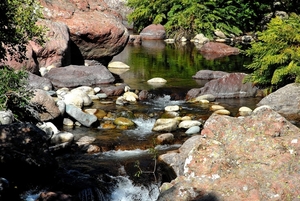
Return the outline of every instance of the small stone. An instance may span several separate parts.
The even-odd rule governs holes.
[[[209,108],[213,111],[221,110],[225,109],[223,106],[219,105],[213,105]]]
[[[120,61],[112,61],[114,62],[110,62],[108,65],[108,68],[116,68],[127,69],[131,67],[126,64]]]
[[[220,109],[218,111],[217,109],[214,113],[216,114],[225,115],[230,115],[230,111],[229,111],[225,109]]]
[[[70,119],[68,118],[64,118],[63,121],[63,125],[68,126],[74,126],[74,122]]]
[[[95,95],[96,94],[100,92],[101,90],[101,88],[99,87],[95,87],[94,90]]]
[[[160,144],[168,144],[172,143],[174,139],[174,135],[171,133],[165,133],[163,134],[159,134],[161,135],[157,136],[157,142]]]
[[[191,135],[191,134],[195,134],[200,132],[200,127],[198,126],[193,126],[189,128],[185,133]]]
[[[127,118],[123,117],[119,117],[114,120],[114,124],[118,125],[119,126],[134,126],[135,124],[133,121]]]
[[[107,98],[107,95],[104,93],[97,93],[99,94],[95,94],[101,99]]]
[[[180,110],[180,107],[178,105],[174,105],[172,106],[167,106],[165,107],[165,111],[170,112],[175,112]]]
[[[179,117],[179,113],[175,112],[166,112],[162,114],[161,117],[162,118],[172,118]]]
[[[187,129],[194,126],[200,126],[202,123],[196,120],[187,120],[180,122],[178,127],[181,128],[183,128]]]
[[[156,77],[157,78],[153,78],[147,81],[149,83],[165,83],[168,81],[162,78]]]
[[[242,116],[247,116],[251,115],[252,111],[253,110],[247,107],[242,106],[244,107],[239,108],[239,114]]]

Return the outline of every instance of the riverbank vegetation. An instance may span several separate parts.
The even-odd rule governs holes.
[[[272,85],[276,89],[292,82],[300,82],[300,20],[300,16],[294,13],[285,19],[278,17],[272,19],[266,30],[262,32],[258,32],[258,42],[253,42],[250,49],[246,50],[247,55],[252,57],[252,63],[246,66],[254,72],[246,77],[246,81],[251,81],[262,86],[268,86]]]
[[[36,0],[1,0],[0,5],[0,37],[1,41],[0,46],[0,60],[7,60],[7,53],[13,58],[17,52],[19,61],[26,59],[25,55],[27,42],[30,40],[35,40],[41,44],[45,39],[44,36],[44,27],[37,25],[37,21],[43,17],[41,7]],[[35,107],[28,102],[33,95],[33,91],[27,88],[26,89],[28,75],[27,71],[23,69],[16,71],[12,68],[7,66],[0,66],[0,77],[1,81],[0,92],[0,110],[11,110],[14,114],[16,119],[21,120],[29,116],[33,116]]]
[[[167,33],[167,37],[178,38],[185,36],[192,36],[201,33],[212,39],[214,35],[214,30],[220,30],[228,36],[237,36],[251,32],[258,35],[258,40],[253,42],[250,48],[245,52],[249,57],[253,58],[253,62],[245,67],[254,71],[244,81],[251,81],[258,86],[276,89],[290,82],[300,82],[300,62],[300,52],[299,48],[300,42],[300,27],[299,23],[300,19],[298,15],[300,11],[300,2],[295,0],[273,1],[258,0],[254,1],[239,0],[235,1],[227,0],[199,0],[195,1],[181,0],[160,0],[156,1],[138,0],[128,0],[128,6],[133,8],[133,12],[128,16],[129,21],[133,22],[135,29],[140,31],[149,24],[163,24]],[[285,18],[281,17],[277,17],[278,11],[282,11],[291,17]]]

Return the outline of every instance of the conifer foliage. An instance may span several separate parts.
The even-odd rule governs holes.
[[[245,67],[252,69],[254,72],[246,77],[245,81],[251,81],[262,86],[268,86],[272,85],[277,88],[291,82],[300,82],[300,16],[293,13],[286,19],[282,19],[278,17],[272,19],[268,25],[267,29],[262,32],[258,32],[258,42],[253,42],[250,49],[246,50],[247,55],[253,57],[253,62]]]

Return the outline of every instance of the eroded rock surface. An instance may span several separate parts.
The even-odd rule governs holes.
[[[261,200],[292,200],[299,195],[300,181],[299,183],[300,167],[299,161],[300,145],[300,130],[279,114],[268,107],[262,106],[253,111],[252,115],[242,118],[219,115],[212,115],[206,122],[200,136],[195,136],[189,139],[186,143],[191,140],[194,142],[193,146],[189,146],[189,150],[185,151],[181,151],[177,154],[172,153],[172,159],[167,162],[177,167],[179,176],[171,182],[172,187],[162,193],[158,200],[162,201],[172,197],[176,200],[190,200],[203,198],[206,196],[212,196],[217,200],[242,200],[246,201]],[[176,161],[175,158],[185,157],[185,161],[183,166],[181,160]]]

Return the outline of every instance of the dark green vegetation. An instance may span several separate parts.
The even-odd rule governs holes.
[[[44,39],[44,28],[40,26],[36,25],[36,23],[42,16],[41,10],[39,4],[34,0],[1,0],[0,5],[0,61],[7,59],[6,57],[7,51],[12,57],[15,51],[21,54],[21,60],[25,58],[26,43],[30,40],[35,40],[41,43]],[[0,71],[0,78],[1,82],[0,89],[0,110],[4,110],[11,109],[17,119],[21,120],[34,113],[34,106],[29,104],[29,101],[33,94],[33,92],[26,88],[28,73],[24,70],[15,71],[11,68],[6,66],[1,66]]]
[[[203,33],[207,37],[212,38],[215,30],[219,29],[227,35],[232,34],[236,36],[250,32],[258,32],[258,41],[253,42],[251,48],[245,53],[253,59],[253,63],[246,67],[254,71],[251,75],[247,77],[246,81],[251,81],[258,85],[265,87],[277,88],[294,81],[299,82],[299,35],[300,31],[299,27],[300,21],[298,16],[300,9],[300,2],[296,0],[271,1],[261,0],[250,1],[242,0],[233,1],[229,0],[199,0],[195,1],[183,0],[182,1],[176,0],[129,0],[128,5],[135,9],[127,18],[134,23],[135,28],[139,31],[149,24],[162,24],[166,29],[168,37],[179,38],[182,36],[192,36],[199,33]],[[284,11],[291,16],[287,19],[275,18],[277,11]],[[268,19],[273,19],[268,25]]]
[[[11,68],[3,65],[0,69],[0,78],[1,82],[0,89],[0,110],[10,110],[14,113],[15,120],[22,121],[39,121],[38,113],[35,111],[41,110],[40,106],[30,103],[30,100],[33,96],[33,91],[27,87],[27,81],[28,75],[27,71],[23,70],[15,71]]]
[[[11,48],[11,50],[17,50],[24,53],[26,43],[33,38],[39,42],[43,41],[43,27],[35,25],[38,19],[42,17],[40,6],[35,0],[1,0],[0,5],[0,41],[1,39],[0,47],[0,60],[5,59],[6,51],[5,46]],[[18,49],[16,49],[16,45],[18,45]]]
[[[281,87],[286,84],[292,82],[300,82],[300,16],[292,13],[288,19],[282,19],[278,17],[272,19],[268,25],[268,29],[262,32],[258,32],[258,37],[259,41],[252,43],[252,48],[247,50],[246,53],[253,58],[252,63],[246,67],[255,71],[245,79],[264,86],[274,85],[275,88]]]
[[[264,16],[270,13],[274,15],[277,10],[283,10],[289,12],[296,12],[300,4],[296,0],[282,1],[280,5],[274,5],[274,1],[270,1],[262,0],[258,1],[236,0],[238,1],[224,0],[198,0],[194,1],[186,0],[129,0],[127,4],[135,10],[127,17],[134,23],[135,28],[139,31],[151,23],[157,24],[159,23],[165,26],[169,37],[174,37],[174,35],[192,34],[202,33],[208,37],[212,37],[214,30],[219,29],[225,33],[239,35],[245,32],[260,30],[261,26],[261,22]]]

